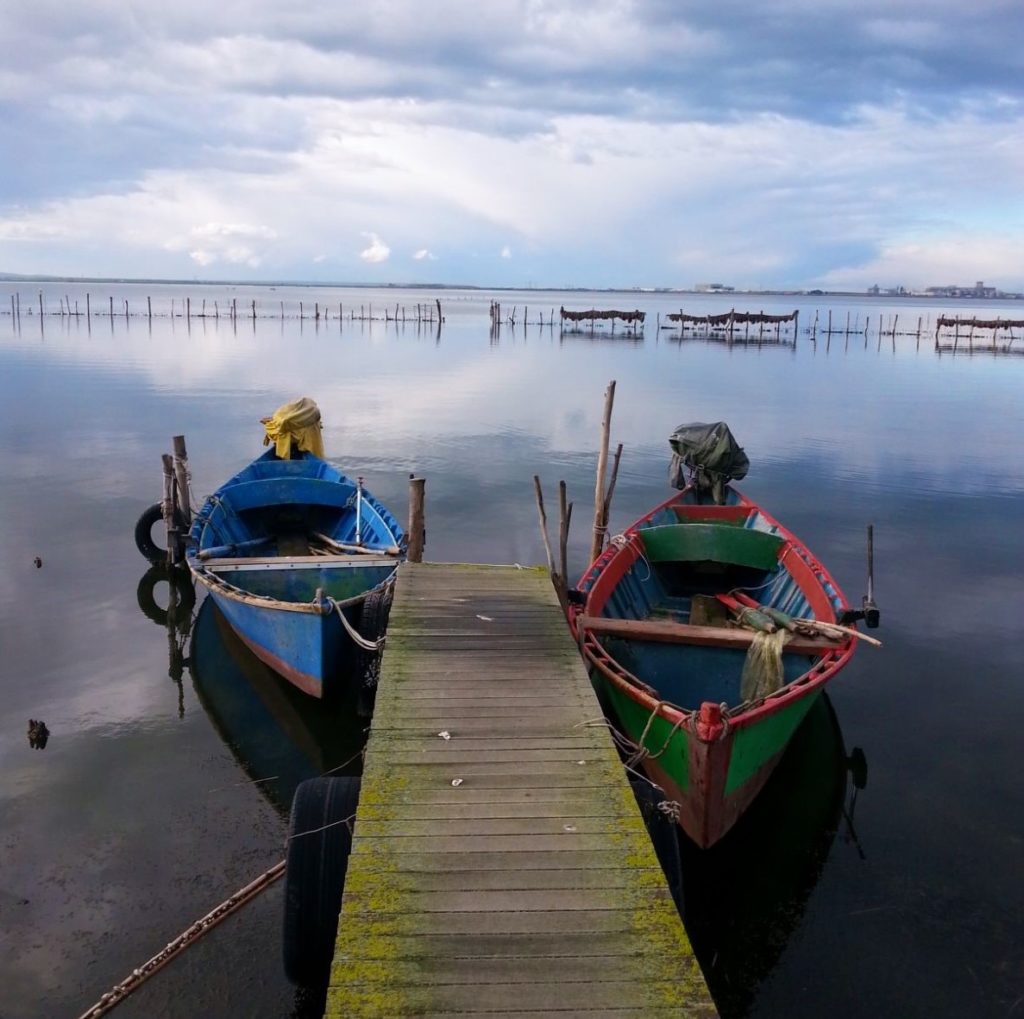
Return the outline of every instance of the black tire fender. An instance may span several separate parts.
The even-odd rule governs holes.
[[[153,565],[140,579],[137,589],[137,599],[139,607],[145,616],[158,625],[166,626],[169,619],[169,608],[163,608],[156,601],[155,590],[157,583],[166,582],[176,595],[175,619],[179,622],[191,614],[196,598],[195,588],[190,575],[186,570],[169,568],[165,565]]]
[[[359,626],[360,635],[368,641],[376,641],[385,635],[387,627],[393,595],[393,586],[389,584],[386,587],[372,591],[364,598]],[[357,652],[356,669],[360,688],[367,690],[375,690],[379,679],[381,652],[359,648]]]
[[[152,539],[152,528],[155,523],[163,520],[162,508],[160,503],[156,503],[146,509],[140,516],[135,526],[134,534],[136,546],[145,559],[155,565],[166,563],[167,559],[166,549],[160,548]],[[187,531],[187,526],[183,516],[176,508],[174,518],[176,525],[183,534]]]
[[[297,788],[293,799],[288,831],[285,874],[283,948],[285,972],[289,980],[298,985],[312,987],[325,983],[331,965],[359,795],[360,779],[355,777],[320,777],[303,781]]]

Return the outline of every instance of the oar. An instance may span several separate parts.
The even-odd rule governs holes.
[[[396,545],[378,548],[338,542],[319,532],[314,531],[311,536],[332,551],[344,553],[353,553],[369,555],[384,555],[397,556],[401,555],[401,549]]]
[[[785,628],[795,632],[801,629],[814,631],[838,640],[844,635],[852,636],[878,647],[882,646],[882,642],[853,628],[818,620],[792,616],[775,608],[757,603],[754,599],[738,591],[735,597],[737,602],[748,607],[752,611],[758,611]]]

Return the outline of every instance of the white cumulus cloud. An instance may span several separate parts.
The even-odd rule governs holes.
[[[369,240],[369,246],[360,252],[360,258],[365,262],[374,264],[384,262],[390,257],[390,248],[376,233],[370,232],[363,232],[361,235]]]
[[[418,261],[428,260],[433,261],[437,259],[437,256],[428,249],[423,248],[418,250],[414,253],[413,258]]]

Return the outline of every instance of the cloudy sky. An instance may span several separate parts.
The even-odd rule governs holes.
[[[1024,11],[1019,0],[530,0],[170,0],[5,0],[1,6],[0,272],[205,279],[461,283],[512,286],[690,286],[703,280],[755,287],[906,285],[985,282],[1024,291]]]

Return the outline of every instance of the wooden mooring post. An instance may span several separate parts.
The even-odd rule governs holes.
[[[422,562],[425,543],[425,478],[420,478],[410,475],[409,484],[409,511],[407,559],[411,562]]]
[[[178,543],[177,539],[178,531],[175,519],[175,478],[173,457],[166,453],[162,455],[163,473],[163,493],[161,501],[161,510],[165,525],[167,539],[166,544],[166,562],[169,567],[176,565],[178,561]]]
[[[616,382],[612,380],[606,390],[601,437],[595,484],[595,511],[590,562],[596,560],[604,548],[606,525],[604,514],[605,510],[605,482],[607,466],[611,417],[612,413]]]
[[[186,525],[190,526],[192,519],[190,501],[190,491],[188,465],[188,459],[184,435],[177,435],[172,438],[174,474],[177,485],[177,505]]]

